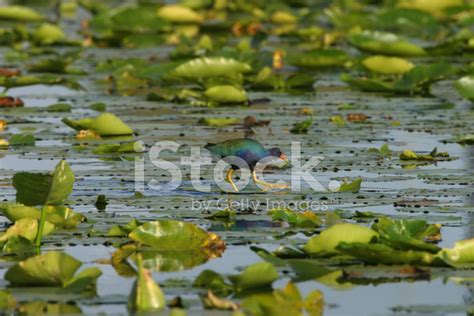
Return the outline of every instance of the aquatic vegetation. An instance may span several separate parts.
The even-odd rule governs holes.
[[[248,0],[112,1],[69,0],[65,1],[6,1],[0,8],[0,49],[2,53],[0,110],[1,219],[0,254],[6,273],[0,296],[0,309],[4,314],[157,313],[179,315],[211,309],[237,315],[304,315],[471,312],[473,253],[472,218],[473,72],[473,4],[462,0],[324,1],[252,1]],[[243,168],[224,173],[229,164],[215,163],[206,148],[228,160],[237,155],[256,167],[256,158],[274,156],[290,162],[253,173],[254,184],[244,184],[253,179]]]

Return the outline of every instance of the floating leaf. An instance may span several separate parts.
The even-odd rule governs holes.
[[[345,120],[341,115],[334,115],[330,117],[331,124],[332,123],[336,125],[336,126],[341,127],[345,126],[347,122]]]
[[[465,98],[469,100],[474,101],[474,76],[470,75],[472,76],[465,76],[457,80],[454,84],[454,85],[459,93],[460,94]]]
[[[189,8],[181,5],[166,5],[158,9],[157,14],[160,18],[173,23],[181,23],[185,24],[202,23],[203,18],[200,14]]]
[[[305,120],[301,122],[295,123],[290,131],[291,133],[296,134],[305,134],[311,126],[313,122],[313,118],[312,117],[310,118]]]
[[[236,125],[241,123],[241,120],[236,118],[201,118],[197,123],[202,124],[208,126],[213,126],[220,127],[232,125]]]
[[[17,191],[16,196],[17,202],[28,206],[41,205],[60,205],[64,203],[72,191],[75,178],[73,173],[70,167],[65,160],[61,160],[56,167],[52,174],[45,174],[24,172],[16,173],[13,178],[13,185]]]
[[[126,225],[115,225],[111,227],[107,235],[107,236],[112,237],[125,237],[129,235],[131,231],[132,231],[136,228],[142,225],[142,223],[135,219],[131,219]]]
[[[453,248],[444,248],[438,255],[444,262],[453,267],[460,268],[472,268],[474,265],[474,239],[467,239],[469,240],[464,240],[456,242]]]
[[[428,12],[432,14],[440,14],[448,8],[453,7],[460,7],[465,3],[461,0],[440,0],[436,1],[416,0],[401,0],[397,2],[398,7],[415,9]]]
[[[385,157],[390,157],[392,154],[392,152],[389,147],[388,144],[384,144],[379,148],[381,149],[374,148],[370,148],[369,147],[368,152],[375,153],[379,154],[381,157],[387,158]]]
[[[346,179],[340,186],[338,192],[349,192],[356,193],[360,191],[362,180],[363,179],[359,178],[351,182],[348,182]]]
[[[259,262],[246,267],[242,273],[238,275],[230,276],[229,279],[231,280],[236,291],[240,293],[252,290],[271,288],[271,284],[278,279],[278,273],[275,267],[271,263],[265,262]]]
[[[16,300],[10,292],[6,290],[0,290],[0,310],[3,312],[15,309],[17,302]]]
[[[128,236],[133,240],[158,250],[187,251],[201,249],[207,249],[213,252],[215,251],[220,252],[225,248],[225,244],[216,234],[207,232],[193,224],[184,222],[168,220],[162,220],[160,221],[148,222],[136,228]]]
[[[70,78],[66,78],[58,76],[52,75],[43,75],[39,76],[33,75],[24,75],[26,76],[10,77],[0,77],[0,86],[7,88],[36,85],[42,84],[47,85],[63,85],[72,89],[79,90],[85,90],[82,86],[74,80]],[[22,106],[23,104],[21,103],[13,106]],[[17,100],[16,103],[20,103]]]
[[[362,243],[367,244],[377,239],[378,237],[378,233],[371,229],[363,226],[349,223],[338,223],[322,231],[320,235],[314,236],[304,245],[303,249],[308,255],[321,257],[322,256],[328,256],[338,254],[339,252],[336,248],[341,242],[350,243]]]
[[[126,143],[121,145],[119,144],[104,144],[100,145],[93,150],[94,155],[95,154],[117,153],[134,153],[143,152],[144,150],[143,144],[140,142],[129,142],[131,143]]]
[[[14,236],[20,236],[26,239],[31,241],[35,239],[37,235],[38,231],[38,220],[31,218],[24,218],[16,221],[13,226],[10,226],[5,233],[0,236],[0,242],[4,242]],[[46,222],[44,227],[43,234],[44,235],[50,234],[54,229],[54,225],[49,222]]]
[[[56,206],[51,205],[45,206],[46,216],[46,220],[55,225],[53,226],[64,228],[73,228],[85,220],[85,216],[81,214],[75,212],[71,209],[65,206]],[[40,209],[33,207],[26,206],[21,204],[8,204],[3,213],[10,221],[14,222],[21,219],[26,218],[40,219],[41,211]]]
[[[465,145],[473,145],[474,143],[474,134],[467,134],[469,135],[459,136],[456,141],[456,142],[464,146]]]
[[[423,241],[424,238],[439,233],[439,229],[436,225],[430,224],[423,220],[396,220],[386,217],[381,217],[372,227],[375,231],[379,233],[380,241],[387,244],[394,249],[405,250],[415,250],[426,251],[432,253],[436,253],[441,249],[435,245],[427,243]]]
[[[352,256],[360,260],[365,263],[372,264],[385,264],[390,265],[401,264],[424,265],[431,265],[435,258],[431,253],[422,251],[408,250],[409,251],[396,250],[384,244],[379,243],[371,244],[356,242],[346,243],[348,242],[342,242],[337,246],[337,250],[344,254]]]
[[[210,102],[214,103],[223,104],[234,104],[243,103],[247,102],[248,98],[247,94],[246,94],[245,90],[236,87],[231,85],[223,85],[219,86],[214,86],[206,90],[204,94]]]
[[[217,294],[225,296],[229,295],[233,290],[232,285],[228,284],[225,280],[223,276],[214,271],[210,270],[203,270],[198,276],[193,283],[193,287],[199,287],[206,288]]]
[[[323,50],[318,50],[301,53],[290,53],[288,57],[288,63],[297,67],[310,68],[328,67],[343,66],[347,62],[348,58],[347,54],[342,51],[334,49],[325,49]]]
[[[412,63],[405,59],[397,57],[389,57],[383,56],[377,55],[379,56],[373,56],[363,59],[362,63],[366,68],[372,72],[376,73],[385,74],[403,74],[411,70],[414,66]]]
[[[39,26],[33,34],[35,41],[43,45],[49,45],[64,42],[67,38],[67,37],[63,30],[57,25],[48,23],[44,23]]]
[[[70,112],[72,107],[71,106],[70,104],[64,103],[56,103],[58,104],[53,104],[47,107],[46,110],[48,112]]]
[[[365,30],[365,31],[355,33],[348,35],[348,40],[350,44],[362,50],[375,53],[398,56],[421,56],[426,54],[424,49],[399,37],[395,34],[376,31]]]
[[[19,313],[26,315],[36,315],[40,314],[49,315],[77,315],[82,314],[81,309],[74,304],[51,303],[40,301],[35,301],[31,302],[23,303],[19,306]]]
[[[89,268],[79,272],[75,277],[74,275],[83,263],[67,254],[59,252],[53,251],[45,254],[35,256],[20,262],[9,268],[5,275],[5,279],[13,286],[39,286],[60,287],[73,290],[75,292],[81,292],[95,285],[96,280],[101,274],[100,270],[96,268]],[[83,281],[86,277],[88,282],[82,282],[81,286],[78,286],[79,282]]]
[[[230,58],[218,57],[208,57],[204,58],[198,58],[184,63],[175,68],[171,73],[174,76],[190,79],[204,79],[214,77],[233,77],[237,75],[251,71],[252,69],[249,65]]]
[[[296,285],[290,282],[284,288],[275,290],[271,293],[264,293],[251,295],[245,298],[242,303],[242,307],[248,314],[255,315],[268,315],[275,316],[284,314],[293,315],[307,315],[303,311],[305,309],[308,315],[319,316],[323,316],[324,304],[323,294],[317,290],[308,293],[307,297],[303,299],[301,294]]]
[[[274,209],[269,212],[273,220],[282,221],[286,222],[293,226],[298,227],[318,227],[322,225],[322,220],[314,213],[310,211],[300,212],[296,212],[289,209]]]
[[[201,296],[201,299],[203,303],[205,309],[231,310],[239,310],[239,305],[233,301],[217,297],[216,295],[211,292],[213,291],[208,290],[207,295],[208,296]]]
[[[11,6],[6,6],[0,7],[0,20],[9,20],[30,21],[40,21],[46,18],[36,11],[26,6],[13,5]]]
[[[115,136],[128,135],[133,134],[133,130],[127,125],[118,117],[111,113],[105,112],[94,118],[87,118],[76,120],[72,120],[67,118],[63,118],[62,122],[74,129],[79,131],[82,130],[91,130],[95,132],[101,136]]]
[[[146,269],[141,266],[141,260],[139,260],[139,265],[137,279],[133,285],[132,290],[129,296],[128,303],[128,307],[129,311],[134,312],[155,312],[163,309],[166,305],[165,297],[163,292],[160,287],[153,279],[150,271]]]
[[[426,160],[431,161],[445,158],[449,158],[449,154],[446,152],[437,152],[437,148],[434,148],[433,151],[428,154],[418,154],[410,150],[404,150],[400,155],[400,159],[403,160],[419,160],[421,161]]]
[[[9,144],[12,146],[34,146],[35,144],[35,139],[34,135],[30,134],[14,134],[16,135],[12,135],[9,140]]]

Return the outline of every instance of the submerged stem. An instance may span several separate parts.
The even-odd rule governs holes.
[[[39,224],[38,230],[35,242],[35,245],[38,249],[41,245],[42,237],[46,219],[46,210],[47,206],[45,205],[44,205],[41,210],[41,214]]]

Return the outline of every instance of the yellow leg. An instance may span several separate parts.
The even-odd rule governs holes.
[[[258,184],[271,188],[278,188],[280,189],[289,188],[289,186],[285,184],[280,184],[270,183],[260,180],[256,177],[256,175],[255,171],[252,171],[252,175],[253,181],[257,184]]]
[[[239,191],[234,182],[233,183],[232,175],[234,172],[235,171],[231,168],[230,168],[227,173],[226,176],[226,181],[230,183],[235,192],[238,192]]]

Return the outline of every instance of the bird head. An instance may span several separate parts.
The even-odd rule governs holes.
[[[274,148],[272,148],[268,151],[271,157],[272,156],[277,157],[285,161],[286,163],[288,160],[288,159],[284,153],[282,152],[280,148],[276,147]]]

